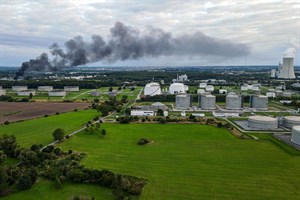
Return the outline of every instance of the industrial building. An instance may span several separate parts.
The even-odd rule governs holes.
[[[201,95],[200,101],[200,105],[201,109],[206,110],[212,110],[216,108],[215,103],[216,105],[216,97],[213,95],[208,94],[204,95]]]
[[[263,111],[268,110],[268,97],[263,95],[258,95],[256,96],[251,96],[250,101],[250,107],[256,109],[256,110],[260,110]]]
[[[15,92],[28,90],[28,87],[26,86],[12,86],[12,91],[16,91]]]
[[[172,94],[185,94],[188,89],[188,86],[187,86],[182,83],[174,83],[170,85],[169,89],[169,93]]]
[[[5,95],[6,95],[6,90],[2,89],[0,89],[0,96]]]
[[[295,126],[299,126],[300,124],[300,116],[285,116],[284,119],[284,126],[287,128],[291,129]]]
[[[131,111],[130,115],[133,116],[154,116],[154,111],[146,110],[131,110]]]
[[[150,108],[154,110],[158,110],[159,109],[164,110],[164,111],[168,109],[168,107],[164,104],[160,102],[156,102],[152,104],[151,104]]]
[[[75,92],[79,91],[79,86],[65,86],[64,89],[66,92]]]
[[[192,106],[191,97],[189,94],[182,94],[180,95],[176,95],[176,106],[175,104],[176,109],[188,109]]]
[[[253,129],[272,130],[277,129],[278,127],[278,120],[276,118],[265,116],[250,116],[248,119],[248,127],[249,127]]]
[[[242,97],[233,92],[230,92],[226,97],[226,109],[235,110],[241,109],[242,107]]]
[[[52,90],[54,91],[50,91],[48,92],[48,96],[56,96],[61,97],[66,96],[66,91],[64,90]]]
[[[294,126],[292,130],[292,134],[291,141],[292,142],[296,144],[300,145],[300,126]]]
[[[295,79],[294,64],[294,58],[290,57],[284,57],[283,60],[283,64],[279,63],[279,65],[277,73],[277,78],[284,79]]]
[[[38,86],[38,91],[41,91],[48,92],[53,90],[53,86]]]
[[[29,96],[30,94],[34,96],[35,96],[36,92],[35,90],[26,90],[22,91],[19,91],[17,92],[18,96]]]
[[[161,89],[159,83],[153,82],[146,84],[145,88],[144,89],[144,95],[149,96],[153,96],[162,94],[161,93]]]

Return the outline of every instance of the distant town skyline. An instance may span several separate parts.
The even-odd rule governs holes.
[[[126,26],[139,31],[141,35],[149,28],[162,30],[171,34],[175,41],[183,36],[192,35],[198,32],[210,38],[208,45],[215,42],[220,43],[229,41],[232,46],[244,45],[250,50],[245,54],[237,52],[236,56],[231,54],[227,55],[215,53],[215,49],[203,53],[178,55],[178,49],[176,54],[166,53],[159,55],[151,54],[132,59],[117,60],[111,63],[103,62],[88,63],[87,66],[164,66],[239,65],[278,65],[282,60],[284,52],[292,48],[295,55],[294,65],[300,65],[299,50],[300,14],[300,0],[284,0],[255,0],[247,2],[237,1],[220,1],[216,0],[206,1],[193,0],[183,1],[179,0],[165,1],[150,0],[144,1],[116,1],[94,0],[85,1],[77,0],[68,1],[56,0],[49,1],[33,0],[24,1],[18,0],[1,0],[0,21],[1,25],[0,42],[0,66],[20,66],[24,62],[37,57],[44,52],[49,53],[49,46],[56,42],[63,48],[65,42],[80,34],[87,43],[93,34],[101,35],[105,41],[109,41],[111,27],[120,22]],[[239,46],[234,52],[244,46]],[[228,47],[228,51],[233,50]]]

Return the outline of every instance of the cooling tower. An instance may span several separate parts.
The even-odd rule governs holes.
[[[279,64],[278,73],[278,78],[287,79],[295,79],[294,64],[293,65],[294,59],[295,58],[289,57],[284,57],[283,60],[283,64]]]

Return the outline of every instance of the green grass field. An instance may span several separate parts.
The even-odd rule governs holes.
[[[46,180],[41,180],[36,184],[29,190],[24,191],[13,194],[5,197],[1,197],[1,200],[34,200],[32,199],[41,200],[71,200],[75,196],[82,196],[97,197],[96,200],[114,199],[113,195],[110,189],[93,185],[81,184],[72,184],[68,183],[64,185],[62,190],[56,190],[53,182]]]
[[[85,123],[90,120],[98,114],[95,110],[82,110],[76,112],[74,111],[62,114],[39,118],[16,123],[12,123],[8,125],[0,125],[0,135],[4,134],[15,135],[17,139],[18,144],[19,144],[23,147],[29,147],[33,144],[41,144],[45,145],[53,141],[52,132],[57,128],[63,128],[67,134],[80,128]]]
[[[108,169],[115,172],[147,178],[149,180],[140,199],[268,199],[300,199],[300,157],[298,152],[294,150],[289,150],[298,155],[291,154],[285,151],[273,142],[269,140],[262,140],[258,141],[237,139],[225,130],[201,125],[167,125],[151,124],[147,125],[139,124],[127,125],[106,124],[102,125],[107,131],[107,137],[103,138],[99,135],[87,135],[82,132],[60,146],[65,150],[72,149],[89,154],[82,162],[86,166],[99,169]],[[154,143],[144,146],[139,146],[135,143],[142,137],[152,139]]]
[[[106,129],[108,135],[104,138],[100,135],[92,135],[81,132],[58,146],[66,150],[71,149],[89,154],[81,163],[87,167],[98,169],[108,169],[114,172],[146,178],[148,182],[140,198],[150,200],[157,199],[167,200],[186,199],[281,199],[300,199],[300,152],[278,141],[269,135],[263,134],[254,134],[261,139],[257,141],[236,138],[226,130],[204,125],[190,124],[130,124],[126,125],[116,124],[101,124],[102,128]],[[32,199],[32,195],[38,199],[69,199],[74,194],[89,194],[97,199],[114,199],[111,190],[91,185],[66,184],[61,192],[54,190],[52,182],[43,180],[30,190],[11,195],[2,199]],[[135,143],[143,136],[155,141],[151,144],[140,146]]]

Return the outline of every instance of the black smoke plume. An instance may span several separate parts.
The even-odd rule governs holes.
[[[234,57],[244,55],[249,53],[249,47],[244,44],[237,43],[227,40],[210,37],[200,32],[173,37],[171,33],[164,32],[163,30],[155,28],[149,28],[144,32],[142,33],[138,30],[118,22],[110,30],[109,40],[105,41],[100,35],[93,35],[90,42],[85,42],[81,36],[78,36],[64,43],[65,48],[63,50],[56,42],[50,46],[51,60],[46,53],[43,53],[38,57],[23,63],[16,75],[21,77],[27,71],[53,71],[68,67],[72,67],[85,64],[99,61],[108,62],[114,62],[120,60],[138,59],[142,57],[150,57],[174,55],[175,56],[195,56],[204,55],[224,57]]]

